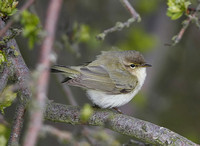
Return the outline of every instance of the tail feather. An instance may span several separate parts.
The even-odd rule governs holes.
[[[60,73],[66,76],[66,77],[62,82],[62,83],[66,82],[72,78],[76,77],[81,74],[80,73],[78,70],[73,69],[70,67],[59,65],[55,65],[51,67],[51,72],[54,73]]]
[[[70,80],[71,79],[73,78],[67,77],[65,78],[64,79],[61,83],[64,83]]]
[[[76,70],[71,68],[71,67],[64,66],[60,65],[55,65],[51,67],[51,71],[54,72],[63,73],[61,72],[65,73],[69,73],[76,74],[80,72]]]
[[[62,73],[63,71],[58,70],[53,68],[52,68],[49,70],[53,73]]]

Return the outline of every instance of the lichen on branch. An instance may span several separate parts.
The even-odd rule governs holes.
[[[81,124],[95,126],[103,126],[119,133],[132,137],[137,138],[147,143],[158,145],[197,145],[191,141],[172,131],[166,128],[158,126],[149,122],[145,121],[132,117],[126,115],[120,114],[115,113],[110,110],[106,109],[94,109],[93,115],[92,115],[88,121],[83,123],[80,118],[81,108],[77,106],[72,106],[56,103],[51,102],[47,104],[44,117],[47,120],[57,122],[61,122],[70,124],[75,125],[79,125]]]

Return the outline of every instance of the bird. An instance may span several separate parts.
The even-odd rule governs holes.
[[[78,66],[73,66],[55,65],[51,67],[51,72],[56,73],[62,73],[65,77],[62,83],[65,83],[71,86],[77,86],[86,89],[87,95],[94,105],[101,108],[117,108],[128,103],[138,92],[141,88],[145,80],[146,76],[146,67],[151,67],[151,65],[146,63],[141,53],[137,51],[133,50],[122,51],[117,50],[111,51],[102,51],[100,55],[97,56],[95,60],[86,64]]]

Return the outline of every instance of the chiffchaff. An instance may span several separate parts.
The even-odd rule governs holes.
[[[150,67],[151,65],[145,63],[143,56],[137,51],[132,50],[130,51],[103,51],[101,55],[97,56],[96,60],[86,65],[78,66],[64,66],[56,65],[51,68],[51,72],[56,72],[64,74],[66,77],[63,83],[65,82],[69,85],[81,87],[86,89],[89,99],[96,105],[102,108],[109,108],[118,107],[123,105],[127,103],[137,94],[144,82],[146,75],[146,67]]]

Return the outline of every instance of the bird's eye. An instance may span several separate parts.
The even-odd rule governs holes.
[[[133,68],[136,66],[133,64],[131,64],[130,67]]]

